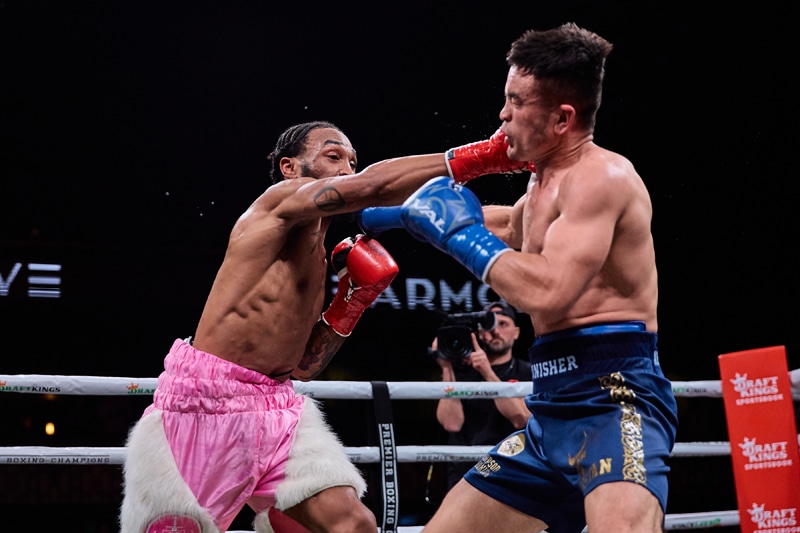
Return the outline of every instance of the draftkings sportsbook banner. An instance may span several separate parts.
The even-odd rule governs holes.
[[[800,533],[800,462],[790,378],[784,346],[776,346],[719,355],[722,390],[728,428],[741,529],[742,533]]]

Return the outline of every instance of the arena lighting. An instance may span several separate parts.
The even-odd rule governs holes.
[[[61,275],[62,265],[57,263],[27,263],[23,268],[23,263],[15,262],[10,271],[0,273],[0,296],[8,296],[12,286],[15,282],[23,286],[29,298],[61,298]],[[21,271],[24,275],[18,277]]]
[[[47,422],[45,426],[45,433],[50,436],[54,435],[55,431],[55,427],[54,423],[50,422]]]

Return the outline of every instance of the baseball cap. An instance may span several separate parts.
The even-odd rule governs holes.
[[[507,303],[503,301],[497,301],[495,302],[491,302],[482,309],[485,311],[493,311],[497,314],[501,314],[511,318],[516,324],[516,312],[512,306]]]

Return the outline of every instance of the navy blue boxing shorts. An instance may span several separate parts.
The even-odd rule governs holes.
[[[538,337],[529,350],[532,372],[533,391],[525,400],[532,416],[525,428],[512,434],[496,446],[464,475],[464,479],[480,491],[520,511],[547,522],[549,533],[579,533],[585,526],[583,497],[600,484],[621,481],[637,483],[653,492],[666,513],[668,460],[675,441],[677,426],[677,407],[670,381],[664,377],[658,362],[657,334],[646,331],[643,322],[617,322],[560,331]]]

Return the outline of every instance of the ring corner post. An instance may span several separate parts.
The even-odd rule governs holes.
[[[774,346],[723,354],[718,357],[725,412],[728,428],[741,531],[747,533],[768,530],[792,530],[800,525],[800,493],[797,489],[800,478],[800,458],[790,376],[784,346]]]

